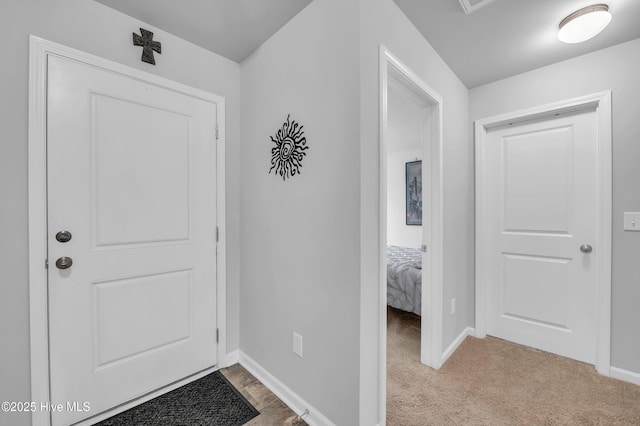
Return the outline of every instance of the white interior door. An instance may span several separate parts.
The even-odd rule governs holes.
[[[596,111],[591,110],[557,116],[540,121],[511,125],[489,131],[487,135],[486,182],[489,260],[487,334],[593,364],[596,354],[597,234],[597,182],[598,177],[597,160],[598,135]]]
[[[58,403],[71,401],[90,402],[90,412],[61,411],[52,413],[53,425],[68,424],[94,415],[216,364],[216,105],[124,75],[50,55],[48,64],[47,115],[49,298],[51,402]],[[69,242],[59,242],[55,236],[62,230],[71,233]],[[63,258],[72,259],[71,267],[64,269]]]

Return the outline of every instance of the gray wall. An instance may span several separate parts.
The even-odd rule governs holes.
[[[637,306],[640,299],[640,232],[623,232],[623,211],[640,211],[640,103],[640,38],[616,46],[476,88],[470,91],[470,113],[473,120],[607,90],[612,90],[613,108],[613,242],[612,285],[612,327],[611,360],[612,366],[640,374],[640,343],[637,328],[640,323],[640,311]]]
[[[387,46],[444,97],[445,218],[445,301],[457,297],[458,314],[445,317],[444,348],[473,320],[473,154],[468,113],[468,91],[391,0],[316,0],[241,64],[241,103],[243,172],[241,179],[241,349],[336,423],[370,425],[378,422],[378,269],[377,248],[379,223],[378,206],[379,179],[378,134],[378,55],[380,43]],[[271,144],[269,139],[290,111],[305,125],[311,148],[301,175],[285,183],[268,173]],[[305,339],[305,359],[296,358],[291,351],[291,331],[300,331]],[[340,388],[332,387],[331,380],[340,380]]]
[[[361,208],[361,325],[360,336],[361,344],[360,425],[371,425],[377,422],[377,407],[382,401],[378,401],[378,342],[379,266],[377,247],[379,238],[379,100],[379,45],[383,44],[418,75],[443,98],[444,142],[443,152],[444,164],[444,288],[443,303],[446,308],[451,298],[456,297],[457,313],[451,317],[445,308],[443,328],[443,351],[468,326],[473,326],[474,304],[474,235],[473,214],[474,210],[473,151],[468,105],[468,90],[439,56],[392,0],[360,0],[361,7],[360,24],[361,97],[360,102],[361,128]]]
[[[241,223],[240,348],[249,356],[313,406],[338,425],[358,425],[359,299],[359,112],[357,0],[315,0],[241,64]],[[270,140],[289,115],[304,126],[309,147],[300,174],[286,181],[269,172],[273,144]],[[304,337],[304,359],[292,353],[292,334],[295,330]]]
[[[28,42],[31,34],[190,85],[225,97],[227,102],[226,118],[227,144],[228,294],[229,351],[238,348],[238,261],[239,243],[238,236],[239,198],[238,193],[239,135],[239,65],[119,13],[95,2],[86,0],[8,0],[0,2],[0,49],[3,58],[0,82],[0,115],[2,122],[0,129],[0,230],[3,237],[0,243],[0,401],[30,401],[30,378],[28,280],[27,148],[28,134]],[[140,62],[140,48],[131,45],[131,33],[139,30],[140,25],[155,32],[155,38],[163,43],[163,55],[156,55],[157,67]],[[23,425],[31,424],[29,414],[11,415],[0,413],[0,424]]]

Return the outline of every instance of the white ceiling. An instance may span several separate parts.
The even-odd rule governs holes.
[[[640,0],[496,0],[469,14],[465,13],[458,0],[394,0],[407,16],[468,88],[474,87],[627,41],[640,37]],[[611,24],[601,34],[582,44],[570,45],[559,42],[557,38],[558,24],[565,17],[577,9],[596,3],[607,3],[613,16]]]
[[[492,0],[470,14],[465,13],[459,0],[394,0],[468,88],[474,87],[640,37],[640,0]],[[310,0],[94,0],[235,61],[240,62],[311,2]],[[600,1],[607,3],[613,16],[611,24],[601,34],[583,44],[569,45],[557,41],[558,23],[574,10]]]
[[[310,3],[312,0],[94,0],[135,18],[235,61],[240,62]]]

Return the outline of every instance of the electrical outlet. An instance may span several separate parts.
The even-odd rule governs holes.
[[[452,301],[451,302],[450,315],[454,316],[456,309],[456,299],[454,298],[450,300]]]
[[[303,339],[301,335],[295,332],[293,332],[293,350],[294,354],[295,354],[302,358],[303,356]]]

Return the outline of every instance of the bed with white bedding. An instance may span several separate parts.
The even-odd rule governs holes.
[[[395,246],[387,246],[387,304],[392,307],[420,315],[421,313],[421,289],[422,267],[422,252],[418,249]]]

